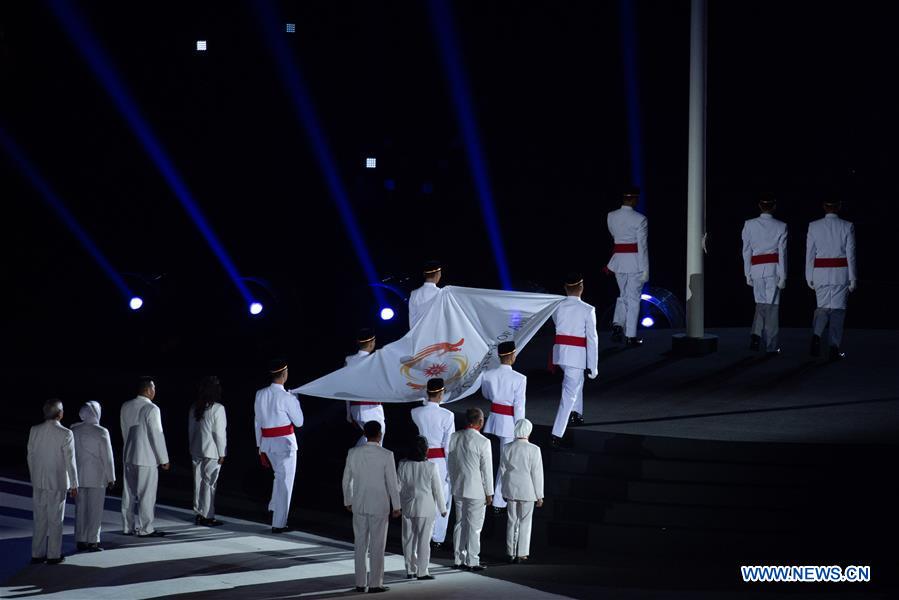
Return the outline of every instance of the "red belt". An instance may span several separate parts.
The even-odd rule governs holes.
[[[637,243],[615,243],[613,249],[613,253],[638,253],[638,247]]]
[[[753,255],[751,258],[751,264],[754,265],[760,264],[779,263],[779,253],[768,253],[770,254]]]
[[[846,257],[841,257],[837,258],[815,258],[814,263],[814,268],[825,268],[848,267],[848,261]]]
[[[262,428],[261,433],[262,437],[270,438],[287,436],[294,433],[294,427],[291,423],[287,425],[270,428]]]
[[[354,406],[381,406],[382,404],[381,402],[361,401],[350,401],[350,404]]]
[[[445,452],[443,447],[439,447],[437,448],[429,448],[427,452],[427,459],[438,458],[445,458]]]
[[[514,416],[514,405],[497,404],[499,403],[492,403],[491,409],[491,413],[512,416]]]
[[[586,338],[576,336],[564,335],[557,334],[555,337],[555,344],[562,345],[566,345],[586,348]]]

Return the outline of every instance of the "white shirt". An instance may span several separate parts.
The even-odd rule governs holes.
[[[434,517],[437,513],[436,506],[445,506],[442,482],[436,465],[429,461],[417,461],[405,460],[400,462],[398,470],[398,477],[400,489],[399,493],[402,512],[405,517]]]
[[[475,499],[493,495],[494,487],[491,446],[489,440],[475,429],[468,428],[455,432],[451,437],[448,458],[448,465],[452,494],[456,497]]]
[[[608,262],[608,270],[617,273],[637,273],[649,271],[648,252],[648,221],[645,216],[631,207],[626,205],[608,213],[607,222],[609,232],[616,244],[629,244],[636,243],[638,252],[634,253],[615,253]]]
[[[807,236],[806,265],[806,279],[813,282],[815,286],[824,285],[844,285],[857,279],[856,268],[856,248],[854,226],[851,222],[841,219],[836,214],[830,213],[823,218],[810,223]],[[814,268],[814,258],[840,258],[845,256],[849,267]]]
[[[502,482],[502,488],[504,497],[511,500],[528,501],[536,501],[544,498],[544,482],[542,458],[540,448],[524,439],[517,439],[513,442],[502,447],[500,465],[500,475]]]
[[[484,428],[484,432],[507,438],[514,438],[514,423],[525,417],[526,388],[527,380],[526,376],[515,371],[511,365],[502,364],[498,367],[487,371],[483,375],[481,385],[481,392],[484,397],[494,403],[513,407],[513,415],[504,415],[491,411]]]
[[[267,387],[257,391],[254,406],[254,413],[256,442],[261,453],[287,453],[296,452],[298,447],[295,434],[277,437],[263,437],[260,430],[285,426],[292,424],[295,428],[303,425],[304,419],[299,400],[296,396],[286,391],[282,384],[273,383]]]
[[[411,410],[411,418],[419,430],[419,434],[427,439],[429,448],[442,448],[448,454],[450,438],[455,430],[455,417],[452,412],[440,406],[435,402],[428,402],[423,406]]]
[[[161,421],[161,414],[157,405],[153,404],[149,398],[139,395],[135,398],[125,402],[122,406],[120,414],[120,422],[124,443],[124,463],[142,466],[156,466],[168,463],[169,459]]]
[[[31,427],[27,447],[27,461],[33,487],[48,490],[66,490],[78,487],[79,483],[75,458],[74,438],[72,431],[64,427],[55,418]]]
[[[759,217],[745,221],[742,233],[742,253],[745,277],[750,278],[776,277],[780,279],[786,279],[787,225],[783,222],[774,218],[770,213],[762,213]],[[751,260],[753,255],[764,255],[778,253],[778,262],[752,265]]]
[[[399,487],[393,453],[373,441],[361,446],[349,450],[342,481],[345,506],[351,506],[354,514],[387,515],[391,510],[391,505],[395,511],[400,508]]]
[[[594,307],[584,302],[576,296],[569,296],[558,305],[553,315],[556,334],[577,337],[586,338],[586,348],[578,346],[555,344],[553,348],[553,364],[575,368],[589,369],[593,373],[597,373],[598,361],[598,338],[596,328],[596,316]]]
[[[225,408],[221,403],[215,403],[207,407],[199,421],[195,417],[194,408],[191,408],[188,419],[189,447],[191,456],[195,458],[210,458],[217,459],[226,457],[226,434],[227,422]]]
[[[107,429],[97,424],[80,422],[73,425],[72,430],[74,441],[75,455],[80,487],[105,488],[110,483],[115,481],[115,472],[113,452],[109,433]]]
[[[427,310],[430,305],[441,291],[434,282],[425,282],[422,286],[412,291],[408,301],[409,325],[411,330],[414,326]]]

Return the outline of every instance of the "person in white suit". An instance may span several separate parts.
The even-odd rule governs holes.
[[[193,506],[196,524],[208,526],[218,526],[223,523],[216,519],[214,503],[218,479],[226,456],[227,440],[227,420],[225,408],[220,402],[222,393],[220,380],[214,376],[204,377],[198,386],[197,397],[188,418],[188,438],[194,477],[194,495]]]
[[[346,402],[346,417],[348,422],[357,426],[361,434],[355,445],[360,447],[368,442],[363,431],[365,423],[372,420],[378,421],[382,428],[382,445],[386,432],[386,424],[383,406],[381,402],[355,400]],[[365,328],[360,330],[357,336],[358,353],[346,357],[345,366],[355,364],[365,359],[375,351],[376,343],[376,336],[371,329]]]
[[[481,571],[487,567],[480,564],[480,536],[485,517],[486,507],[492,504],[494,487],[491,446],[489,440],[480,433],[484,423],[483,411],[474,407],[466,412],[467,427],[454,433],[450,438],[448,460],[448,465],[456,514],[456,522],[454,528],[454,568],[471,571]]]
[[[33,514],[34,530],[32,544],[32,564],[42,563],[57,564],[64,562],[62,550],[63,525],[67,493],[77,500],[79,483],[75,458],[74,437],[71,431],[60,424],[64,414],[62,402],[53,398],[43,404],[44,422],[31,428],[27,446],[27,460],[33,492]]]
[[[295,477],[298,446],[294,429],[303,426],[304,417],[298,398],[294,395],[294,391],[288,392],[284,386],[288,377],[288,364],[282,360],[274,360],[270,366],[269,372],[272,382],[269,386],[256,391],[254,407],[254,420],[257,449],[262,466],[273,469],[274,475],[272,494],[268,508],[273,513],[272,522],[272,532],[278,534],[288,531],[287,522]]]
[[[648,219],[634,208],[639,204],[639,188],[632,188],[623,195],[621,207],[608,213],[607,224],[609,232],[614,242],[613,253],[606,267],[610,271],[615,274],[620,293],[616,303],[613,319],[613,340],[620,342],[623,334],[628,346],[639,346],[643,341],[636,336],[642,290],[649,277]]]
[[[156,393],[155,381],[148,376],[139,379],[137,397],[124,403],[120,412],[120,422],[124,443],[124,460],[125,482],[122,499],[123,533],[127,535],[136,534],[141,537],[164,536],[165,532],[155,530],[154,524],[159,468],[167,471],[170,467],[159,407],[153,403]],[[134,502],[138,503],[138,515],[135,521]]]
[[[97,551],[103,550],[100,544],[101,526],[107,487],[111,488],[115,482],[115,472],[113,451],[109,431],[100,425],[101,407],[97,401],[89,401],[78,411],[81,422],[73,425],[72,430],[74,438],[76,463],[79,476],[79,491],[76,504],[75,539],[78,550]]]
[[[399,489],[402,517],[402,541],[406,566],[407,578],[417,577],[420,581],[434,579],[429,573],[428,566],[431,554],[430,543],[432,529],[438,506],[444,508],[443,482],[435,464],[427,460],[428,440],[421,436],[416,436],[413,459],[400,461],[398,471]],[[442,511],[442,516],[446,516],[446,512]]]
[[[528,560],[534,508],[543,506],[544,490],[544,476],[541,449],[528,441],[533,428],[532,423],[526,419],[516,421],[515,427],[515,441],[503,447],[500,465],[500,474],[508,503],[507,542],[507,552],[510,562],[520,563]]]
[[[854,224],[837,216],[842,204],[838,200],[828,200],[823,205],[825,217],[810,223],[808,228],[805,270],[808,285],[815,291],[817,304],[813,321],[813,333],[810,352],[813,356],[819,356],[821,349],[821,337],[827,329],[829,335],[829,359],[834,360],[845,358],[845,353],[841,349],[844,323],[849,293],[855,291],[857,284],[856,257],[856,245]]]
[[[443,484],[444,505],[436,507],[439,514],[435,517],[431,545],[432,549],[438,550],[444,542],[447,532],[451,498],[447,465],[447,458],[450,438],[455,430],[455,417],[452,412],[440,406],[444,396],[445,387],[443,378],[432,378],[427,383],[426,389],[428,400],[425,405],[414,409],[410,413],[420,435],[428,440],[427,459],[437,467],[439,476]]]
[[[353,514],[353,522],[355,553],[355,573],[356,591],[364,592],[367,584],[369,593],[385,592],[389,589],[383,585],[384,571],[384,557],[389,516],[398,517],[401,513],[397,474],[393,453],[380,445],[380,423],[371,420],[363,426],[368,442],[365,446],[351,448],[348,453],[342,483],[345,508]],[[370,570],[366,568],[366,557],[370,561]]]
[[[422,286],[412,291],[408,301],[409,325],[411,330],[424,314],[439,293],[438,285],[442,275],[442,267],[440,263],[432,260],[427,262],[424,267],[423,272],[424,282]]]
[[[482,395],[491,402],[490,414],[484,428],[484,433],[497,436],[501,448],[514,440],[514,424],[525,417],[526,389],[527,380],[526,376],[513,370],[516,346],[513,341],[499,343],[497,351],[501,365],[485,372],[482,377],[481,390]],[[497,470],[493,509],[497,513],[507,506],[502,494],[502,483]]]
[[[552,448],[560,448],[568,424],[583,424],[583,398],[584,372],[588,369],[591,380],[596,378],[598,371],[598,339],[596,329],[596,316],[594,307],[580,300],[585,286],[583,278],[578,272],[567,275],[565,284],[566,298],[558,306],[553,315],[556,332],[553,349],[553,364],[561,367],[563,371],[562,394],[552,430]]]
[[[750,340],[750,350],[759,350],[763,341],[766,352],[772,355],[779,353],[778,341],[779,323],[779,305],[782,292],[786,284],[787,225],[773,216],[777,204],[773,196],[766,195],[760,200],[758,206],[761,213],[759,217],[745,221],[742,232],[742,248],[743,268],[747,283],[753,290],[756,305]]]

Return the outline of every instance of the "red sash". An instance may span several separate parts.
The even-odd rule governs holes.
[[[512,416],[514,416],[514,406],[510,405],[500,404],[496,403],[492,403],[491,409],[491,413]]]
[[[761,264],[778,263],[779,259],[779,253],[768,253],[770,254],[753,255],[751,258],[751,264],[754,265]]]
[[[291,423],[287,425],[270,428],[262,428],[261,431],[262,437],[269,438],[288,436],[294,433],[294,427]]]
[[[427,459],[438,458],[445,458],[445,452],[443,447],[439,447],[437,448],[429,448],[427,452]]]
[[[613,249],[613,253],[638,253],[638,247],[637,243],[615,243]]]
[[[837,258],[815,258],[814,263],[814,268],[831,268],[848,267],[848,261],[846,257],[841,257]]]
[[[569,335],[555,334],[555,344],[562,345],[566,345],[586,348],[586,337],[571,336]]]

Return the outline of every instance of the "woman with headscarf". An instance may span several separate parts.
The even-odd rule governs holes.
[[[194,502],[195,522],[200,525],[217,526],[223,523],[215,519],[214,498],[220,471],[226,455],[226,432],[227,422],[224,406],[220,403],[222,392],[219,378],[210,375],[200,382],[196,399],[189,416],[189,446],[192,459],[194,475]]]
[[[430,541],[434,521],[439,507],[442,516],[446,515],[445,509],[446,505],[443,493],[443,485],[435,463],[427,460],[428,442],[426,438],[417,435],[411,459],[399,462],[398,478],[402,518],[402,541],[406,566],[407,578],[416,577],[420,580],[435,579],[428,571],[431,550]]]
[[[544,491],[543,466],[540,448],[527,440],[533,429],[532,423],[526,419],[516,421],[514,431],[515,441],[503,446],[500,463],[500,472],[503,494],[507,502],[507,551],[510,563],[520,563],[528,560],[532,521],[534,508],[543,506]]]
[[[101,551],[100,536],[106,489],[113,486],[115,482],[114,460],[109,431],[100,425],[101,407],[97,401],[89,401],[82,406],[79,413],[81,422],[73,425],[72,430],[74,438],[76,465],[79,476],[79,485],[76,506],[75,537],[78,550]]]

